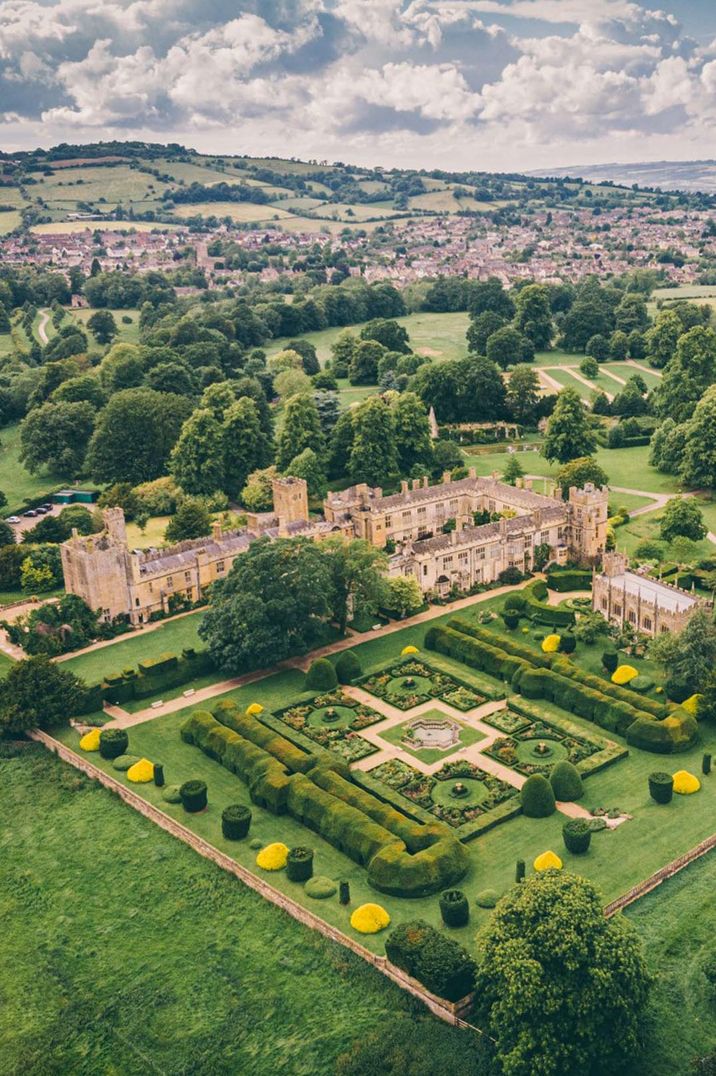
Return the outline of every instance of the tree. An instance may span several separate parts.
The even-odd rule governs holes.
[[[384,553],[365,541],[358,539],[348,540],[342,537],[326,539],[322,544],[322,548],[327,555],[332,587],[330,605],[341,634],[345,632],[350,612],[374,614],[386,597],[386,584],[383,573],[387,566],[387,558]]]
[[[486,357],[503,369],[507,369],[509,366],[519,364],[524,358],[524,339],[521,333],[511,325],[505,325],[497,330],[489,337],[486,347]]]
[[[626,333],[616,329],[611,335],[609,341],[609,357],[614,361],[622,361],[627,358],[629,347],[629,341]]]
[[[587,414],[579,396],[575,390],[568,388],[558,393],[556,405],[548,423],[542,454],[548,460],[564,463],[579,457],[590,456],[596,447],[596,440],[590,426]]]
[[[287,400],[291,397],[311,393],[312,389],[312,382],[302,369],[289,369],[281,372],[275,377],[273,382],[275,394],[282,400]]]
[[[389,351],[404,353],[410,353],[409,336],[407,330],[396,321],[392,319],[375,318],[369,321],[362,329],[360,333],[361,340],[367,340],[376,341]]]
[[[320,365],[315,347],[309,340],[303,339],[293,339],[288,342],[287,349],[300,355],[302,362],[302,366],[304,373],[310,376],[316,374],[320,371]]]
[[[663,541],[670,542],[679,535],[696,542],[701,541],[707,533],[703,515],[696,501],[692,498],[672,498],[667,501],[660,523],[660,537]]]
[[[195,392],[194,379],[191,372],[185,364],[177,362],[161,363],[149,370],[143,382],[149,387],[159,392],[168,392],[184,396],[193,396]]]
[[[608,477],[606,473],[593,456],[587,456],[574,459],[560,467],[556,479],[557,483],[561,490],[563,498],[567,499],[570,487],[584,488],[585,484],[591,483],[598,487],[608,486]]]
[[[594,359],[599,363],[607,361],[610,354],[610,345],[607,337],[598,333],[591,337],[588,341],[585,347],[585,354]]]
[[[496,1040],[496,1057],[502,1071],[517,1076],[604,1073],[616,1070],[638,1050],[641,1023],[651,984],[638,935],[624,917],[604,918],[601,895],[587,879],[555,871],[544,871],[515,887],[500,901],[490,920],[479,930],[476,949],[478,960],[476,989],[477,1023]]]
[[[197,497],[185,497],[180,503],[175,514],[170,520],[165,532],[165,539],[170,542],[178,542],[207,535],[211,532],[211,515],[205,503]]]
[[[108,396],[128,388],[138,387],[143,381],[146,374],[145,359],[141,349],[135,345],[120,343],[116,343],[107,353],[98,368],[99,381]]]
[[[552,340],[553,330],[552,314],[549,299],[549,289],[543,285],[534,284],[525,286],[519,291],[515,302],[516,310],[514,325],[521,334],[531,340],[537,350],[544,350],[549,348]]]
[[[89,446],[87,465],[91,473],[99,482],[129,482],[132,486],[156,478],[166,473],[170,453],[179,436],[183,423],[191,413],[191,404],[186,398],[142,388],[121,391],[112,397],[100,416]]]
[[[524,470],[522,467],[518,458],[515,454],[510,454],[502,473],[503,481],[514,486],[517,479],[521,478],[524,474]]]
[[[10,319],[5,306],[1,301],[0,303],[0,334],[5,334],[10,333],[12,328]]]
[[[270,462],[273,454],[273,446],[261,427],[258,409],[254,400],[249,397],[243,396],[226,410],[222,426],[223,442],[223,488],[230,497],[237,497],[245,485],[251,473]]]
[[[658,470],[664,473],[677,474],[682,469],[690,427],[688,422],[677,424],[672,418],[667,418],[659,426],[652,437],[650,450],[649,461]],[[710,442],[710,431],[704,431],[706,435],[705,445],[706,457],[705,464],[709,466]],[[707,412],[711,408],[707,404]],[[701,466],[699,461],[696,466]]]
[[[388,579],[388,592],[384,602],[384,607],[389,614],[399,619],[414,615],[422,608],[425,602],[419,583],[414,576],[396,576]]]
[[[392,406],[395,434],[395,442],[400,473],[408,474],[414,466],[423,466],[428,470],[432,464],[433,455],[429,421],[426,408],[417,395],[411,392],[406,392],[397,397]]]
[[[356,343],[353,350],[348,376],[352,385],[378,384],[378,365],[380,360],[385,354],[387,349],[375,340],[363,340]]]
[[[118,327],[111,311],[104,309],[96,311],[87,321],[87,327],[92,333],[99,344],[104,345],[109,344],[118,333]]]
[[[85,401],[91,404],[98,411],[106,402],[106,397],[97,377],[93,374],[83,374],[64,380],[51,394],[52,403],[67,402],[80,402]]]
[[[191,494],[207,494],[224,489],[224,435],[221,425],[209,409],[197,409],[182,426],[180,435],[171,453],[169,464],[170,473],[185,492]]]
[[[643,331],[648,327],[649,319],[646,304],[642,295],[634,292],[626,292],[615,310],[615,324],[617,329],[627,334],[633,331]]]
[[[668,674],[669,678],[685,686],[687,693],[701,692],[703,687],[710,679],[716,666],[716,628],[708,612],[700,607],[692,614],[684,628],[678,633],[666,632],[652,639],[649,645],[649,657],[661,665]]]
[[[241,492],[241,503],[252,512],[261,512],[270,510],[273,503],[272,483],[274,479],[278,477],[278,469],[274,466],[262,469],[258,469],[249,475],[246,484]]]
[[[653,326],[645,332],[646,353],[650,363],[653,367],[662,368],[666,366],[675,353],[678,340],[683,331],[682,323],[676,314],[671,309],[664,309],[657,314]]]
[[[587,378],[595,378],[599,376],[599,368],[596,358],[587,355],[580,363],[579,368],[582,375]]]
[[[38,655],[13,664],[3,683],[3,689],[0,701],[0,729],[6,733],[20,733],[32,728],[52,729],[64,723],[77,713],[84,690],[83,682],[61,665],[52,663],[46,655]]]
[[[657,391],[657,406],[659,414],[664,417],[672,417],[677,423],[689,419],[695,407],[706,390],[716,378],[716,333],[713,329],[698,325],[679,337],[674,357],[668,363]]]
[[[327,484],[325,472],[322,462],[312,449],[307,448],[291,461],[285,471],[285,475],[305,479],[309,496],[319,499],[323,499],[327,491]]]
[[[331,366],[334,373],[337,378],[348,378],[349,370],[353,355],[353,350],[358,340],[355,335],[347,330],[343,330],[331,346],[332,359]]]
[[[15,541],[15,534],[11,525],[4,520],[0,520],[0,547],[13,544]]]
[[[490,309],[481,313],[471,320],[466,334],[469,352],[485,356],[488,339],[496,332],[507,324],[505,318]]]
[[[354,437],[353,418],[353,409],[347,409],[340,416],[331,434],[328,457],[328,474],[331,479],[340,479],[348,473]]]
[[[486,311],[490,310],[500,315],[506,320],[511,319],[515,312],[514,304],[509,294],[504,288],[501,281],[495,277],[491,277],[486,281],[469,284],[467,303],[469,315],[473,318]]]
[[[683,482],[689,487],[716,489],[716,385],[706,391],[697,405],[689,422],[680,426],[674,426],[673,421],[667,419],[655,433],[652,443],[652,456],[660,470],[667,470],[672,473],[678,471]],[[669,422],[672,426],[667,433],[662,432]]]
[[[44,467],[52,474],[65,478],[75,478],[81,470],[94,428],[96,412],[93,406],[86,402],[49,402],[33,409],[22,422],[20,430],[20,459],[32,474]]]
[[[199,635],[207,644],[213,660],[221,670],[231,675],[250,669],[272,665],[294,654],[304,653],[322,637],[325,619],[330,611],[329,598],[332,587],[328,561],[318,544],[309,539],[295,538],[273,540],[261,539],[253,543],[245,553],[236,558],[226,579],[215,585],[211,603],[199,628]]]
[[[306,448],[310,448],[321,458],[325,450],[325,442],[315,402],[310,394],[290,397],[285,406],[282,424],[277,439],[277,465],[284,470],[292,460]]]
[[[373,486],[387,484],[398,472],[398,462],[394,418],[389,406],[380,397],[371,397],[353,411],[353,441],[348,466],[350,476],[353,482],[365,482]]]
[[[524,425],[531,425],[535,420],[539,397],[539,379],[534,369],[526,365],[518,365],[513,368],[509,378],[507,390],[507,405],[514,421]]]

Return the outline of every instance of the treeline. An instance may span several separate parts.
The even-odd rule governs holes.
[[[269,203],[269,197],[263,188],[250,186],[242,183],[232,184],[223,181],[216,184],[206,185],[195,182],[191,183],[189,187],[169,188],[163,193],[163,202],[171,201],[177,204],[187,204],[210,202],[247,202],[261,204]]]

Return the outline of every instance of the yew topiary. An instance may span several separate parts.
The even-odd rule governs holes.
[[[325,692],[330,691],[337,687],[338,681],[336,670],[328,658],[320,658],[313,661],[306,675],[305,682],[305,687],[307,691]]]
[[[578,800],[583,794],[584,790],[581,776],[575,765],[566,760],[561,760],[553,767],[549,779],[556,800],[561,802]]]
[[[674,780],[672,775],[666,772],[659,771],[650,773],[648,780],[650,794],[653,800],[659,804],[666,804],[672,801]]]
[[[590,845],[592,832],[588,820],[581,818],[573,818],[566,821],[563,826],[562,833],[565,846],[568,851],[574,854],[582,854],[586,852]]]
[[[532,774],[525,782],[520,792],[521,805],[525,816],[535,818],[546,817],[552,814],[556,809],[555,795],[548,779],[540,774]]]
[[[443,892],[440,897],[439,904],[442,919],[446,926],[453,927],[461,927],[467,925],[469,918],[469,901],[462,891],[455,889]]]
[[[337,676],[338,682],[342,684],[350,684],[360,676],[362,672],[361,664],[358,658],[354,652],[350,650],[341,652],[335,664],[335,669]]]
[[[127,749],[129,744],[129,738],[127,733],[124,729],[116,728],[109,728],[101,730],[99,737],[99,752],[102,758],[112,760],[127,753]]]

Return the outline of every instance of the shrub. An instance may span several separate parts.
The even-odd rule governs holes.
[[[415,920],[404,923],[394,930],[386,940],[386,954],[391,963],[422,983],[431,993],[455,1003],[470,993],[475,986],[475,964],[471,956],[458,942],[436,930],[423,920]]]
[[[547,778],[540,774],[532,774],[525,782],[520,792],[520,796],[523,812],[526,816],[536,818],[550,816],[556,809],[555,797],[550,783]]]
[[[99,750],[100,740],[100,728],[93,728],[90,731],[83,735],[79,742],[80,749],[86,752],[90,752]]]
[[[560,637],[559,652],[567,654],[573,653],[576,648],[577,642],[575,635],[568,633],[565,634]]]
[[[469,904],[466,896],[462,891],[454,889],[445,891],[440,895],[439,904],[442,919],[446,926],[455,927],[466,926],[469,920]]]
[[[704,753],[702,760],[702,772],[704,775],[708,775],[711,773],[712,761],[712,757],[711,753]]]
[[[251,809],[247,806],[242,804],[234,804],[228,806],[223,810],[221,820],[223,837],[229,840],[238,840],[244,838],[248,835],[252,817]]]
[[[294,882],[306,882],[312,877],[313,871],[313,862],[314,854],[313,849],[305,847],[294,847],[289,851],[286,862],[288,879]]]
[[[561,870],[563,866],[561,858],[552,851],[548,850],[536,857],[533,863],[533,867],[536,872],[541,872],[547,870]]]
[[[638,670],[632,666],[627,664],[623,664],[618,666],[611,676],[611,681],[615,684],[619,686],[627,684],[638,676]]]
[[[505,608],[502,613],[502,617],[506,627],[510,630],[516,629],[519,623],[519,613]]]
[[[503,609],[517,612],[521,614],[526,610],[527,601],[524,595],[518,592],[514,592],[506,596],[503,606]]]
[[[561,637],[557,634],[554,633],[549,635],[542,641],[541,648],[544,653],[555,653],[560,649]]]
[[[695,717],[681,710],[677,709],[669,716],[660,721],[647,717],[639,717],[626,730],[627,743],[648,751],[665,754],[686,751],[698,741],[698,727]]]
[[[515,875],[515,880],[518,884],[523,881],[525,877],[526,869],[525,861],[522,859],[518,859],[516,862]]]
[[[176,785],[169,785],[164,787],[162,794],[162,798],[166,803],[177,804],[182,803],[180,791],[180,786]]]
[[[582,796],[584,791],[582,779],[575,765],[567,760],[561,760],[552,769],[549,779],[556,801],[567,802],[578,800]]]
[[[592,583],[592,575],[590,571],[575,569],[554,568],[548,570],[546,583],[549,588],[560,592],[566,592],[576,590],[590,590]]]
[[[129,743],[129,738],[127,733],[124,729],[116,728],[109,728],[100,730],[99,739],[99,750],[101,757],[110,760],[114,759],[126,753]]]
[[[155,762],[153,772],[154,783],[156,787],[163,787],[165,783],[164,769],[162,764]]]
[[[154,774],[154,768],[152,763],[145,758],[141,758],[138,762],[134,763],[126,772],[127,779],[134,783],[147,783],[153,780]]]
[[[114,769],[121,772],[126,772],[135,763],[139,761],[139,756],[136,756],[127,754],[125,755],[121,755],[114,759],[112,765]]]
[[[350,904],[350,885],[348,881],[341,881],[339,884],[339,903],[344,906]]]
[[[275,842],[268,845],[259,852],[256,858],[256,865],[262,869],[270,871],[282,870],[286,865],[289,850],[286,845],[280,842]]]
[[[671,774],[661,771],[651,772],[648,779],[649,791],[652,799],[659,804],[666,804],[672,801],[674,780]]]
[[[611,675],[617,668],[619,659],[617,650],[612,649],[607,649],[602,653],[601,662],[605,670]]]
[[[351,926],[360,933],[367,934],[377,933],[386,928],[390,923],[390,917],[388,913],[382,906],[369,902],[358,907],[351,915],[350,922]]]
[[[313,877],[307,881],[304,887],[304,891],[309,898],[316,899],[325,899],[329,898],[335,894],[337,890],[336,883],[331,879],[321,875]]]
[[[499,573],[498,578],[499,583],[503,585],[514,585],[520,583],[522,580],[522,574],[518,568],[511,566]]]
[[[586,852],[590,845],[592,832],[588,821],[581,818],[573,818],[567,820],[564,824],[562,830],[563,839],[566,849],[573,854],[582,854]]]
[[[195,813],[203,810],[207,805],[207,785],[203,780],[193,779],[183,783],[180,788],[180,795],[182,804],[185,810],[189,813]]]
[[[639,675],[630,681],[628,685],[630,689],[639,693],[647,692],[653,688],[655,682],[651,678],[645,675]]]
[[[685,770],[679,770],[673,776],[673,791],[678,794],[683,795],[688,795],[699,791],[701,784],[699,780],[696,776]]]
[[[683,710],[695,717],[698,717],[700,703],[703,696],[699,693],[695,693],[682,701],[681,706]],[[100,754],[101,752],[101,744],[100,746]]]
[[[350,684],[360,676],[362,672],[362,667],[358,658],[354,652],[350,650],[345,650],[340,653],[336,662],[335,667],[338,682],[342,684]]]
[[[338,680],[336,670],[328,658],[319,658],[313,661],[306,675],[305,682],[305,687],[307,691],[325,692],[333,690],[338,685]]]
[[[691,694],[691,689],[689,685],[676,677],[672,678],[671,677],[666,680],[664,687],[667,697],[674,702],[679,704],[686,700]]]
[[[259,838],[252,838],[248,843],[249,848],[254,851],[259,851],[263,846],[263,841]]]
[[[482,908],[491,909],[495,907],[499,899],[499,895],[495,890],[487,889],[478,893],[475,899],[477,905]]]

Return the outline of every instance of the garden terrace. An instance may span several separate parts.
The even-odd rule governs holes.
[[[434,668],[422,660],[406,659],[362,678],[358,683],[360,687],[391,705],[403,710],[412,709],[432,699],[440,699],[459,710],[466,712],[476,708],[486,701],[486,696],[467,684]],[[493,697],[501,697],[497,690]]]

